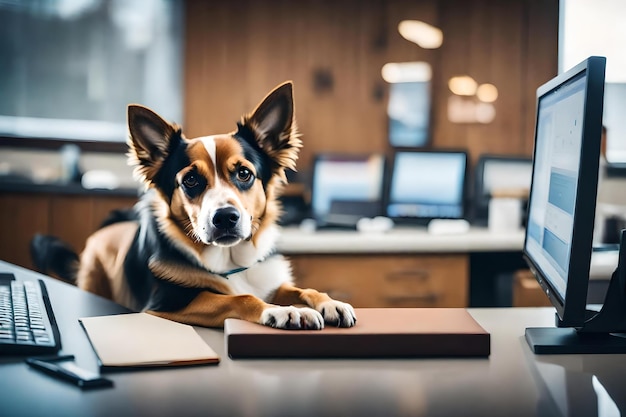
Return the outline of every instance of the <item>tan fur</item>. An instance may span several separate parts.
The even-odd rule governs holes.
[[[172,320],[207,327],[221,327],[226,318],[236,318],[259,323],[264,310],[272,306],[255,297],[248,295],[225,295],[206,292],[197,297],[185,309],[175,312],[149,312],[155,315]],[[317,310],[325,302],[333,301],[327,294],[311,289],[302,289],[288,285],[282,285],[277,291],[271,303],[279,306],[306,305]]]
[[[253,322],[260,322],[262,311],[269,306],[258,298],[251,295],[225,295],[208,292],[203,292],[182,310],[175,312],[162,312],[150,311],[151,314],[168,319],[192,325],[196,325],[206,327],[222,327],[226,318],[237,318]]]
[[[230,290],[217,276],[200,271],[196,268],[192,268],[186,265],[176,264],[169,263],[161,260],[154,260],[149,263],[149,267],[156,277],[185,287],[196,288],[201,288],[225,294],[229,294]]]
[[[126,254],[133,241],[137,228],[137,224],[133,222],[121,222],[99,230],[88,238],[85,249],[81,255],[81,262],[77,278],[77,284],[80,288],[93,293],[116,301],[133,309],[131,297],[124,278],[123,265]]]

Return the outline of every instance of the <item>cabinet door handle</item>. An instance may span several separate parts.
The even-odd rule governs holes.
[[[428,293],[412,295],[393,296],[389,296],[385,297],[387,301],[394,304],[398,303],[417,302],[434,303],[438,301],[441,297],[441,295],[437,293],[433,292],[428,292]]]
[[[391,280],[419,279],[424,280],[428,279],[430,275],[430,270],[426,269],[411,269],[407,270],[401,270],[392,272],[386,275],[386,279]]]

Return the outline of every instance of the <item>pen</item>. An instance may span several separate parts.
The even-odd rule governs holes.
[[[66,362],[75,359],[73,355],[66,355],[57,357],[43,358],[26,358],[26,363],[33,368],[52,376],[72,383],[82,388],[107,387],[111,387],[113,384],[111,380],[102,377],[94,372],[81,368],[72,362]],[[61,365],[60,362],[65,362]]]

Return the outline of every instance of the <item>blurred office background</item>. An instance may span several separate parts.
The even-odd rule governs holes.
[[[613,239],[611,231],[623,225],[626,212],[622,178],[626,161],[626,63],[620,54],[626,35],[620,23],[626,15],[626,6],[618,0],[389,0],[289,1],[133,0],[0,0],[0,227],[0,258],[29,267],[28,242],[35,232],[61,235],[80,251],[86,237],[111,210],[133,205],[139,189],[126,162],[126,104],[140,103],[181,124],[188,137],[232,131],[241,114],[250,111],[276,84],[293,79],[297,120],[304,144],[296,173],[290,173],[291,185],[286,189],[284,225],[296,225],[315,214],[312,198],[317,161],[347,161],[375,185],[363,188],[365,197],[337,196],[338,203],[380,200],[378,205],[349,203],[347,211],[358,217],[386,216],[390,172],[398,152],[463,152],[461,216],[473,225],[487,227],[489,201],[495,196],[520,199],[523,206],[533,148],[536,88],[589,55],[603,55],[608,57],[605,109],[606,142],[599,193],[600,243]],[[334,184],[333,173],[345,173],[340,164],[322,174],[329,186],[320,192],[327,200]]]

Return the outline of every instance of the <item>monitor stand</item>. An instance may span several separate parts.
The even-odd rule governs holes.
[[[621,233],[617,268],[612,275],[602,309],[598,312],[588,312],[592,316],[579,328],[558,327],[552,328],[527,328],[525,335],[527,342],[535,354],[617,354],[626,353],[626,228]],[[557,327],[560,320],[557,315]]]

